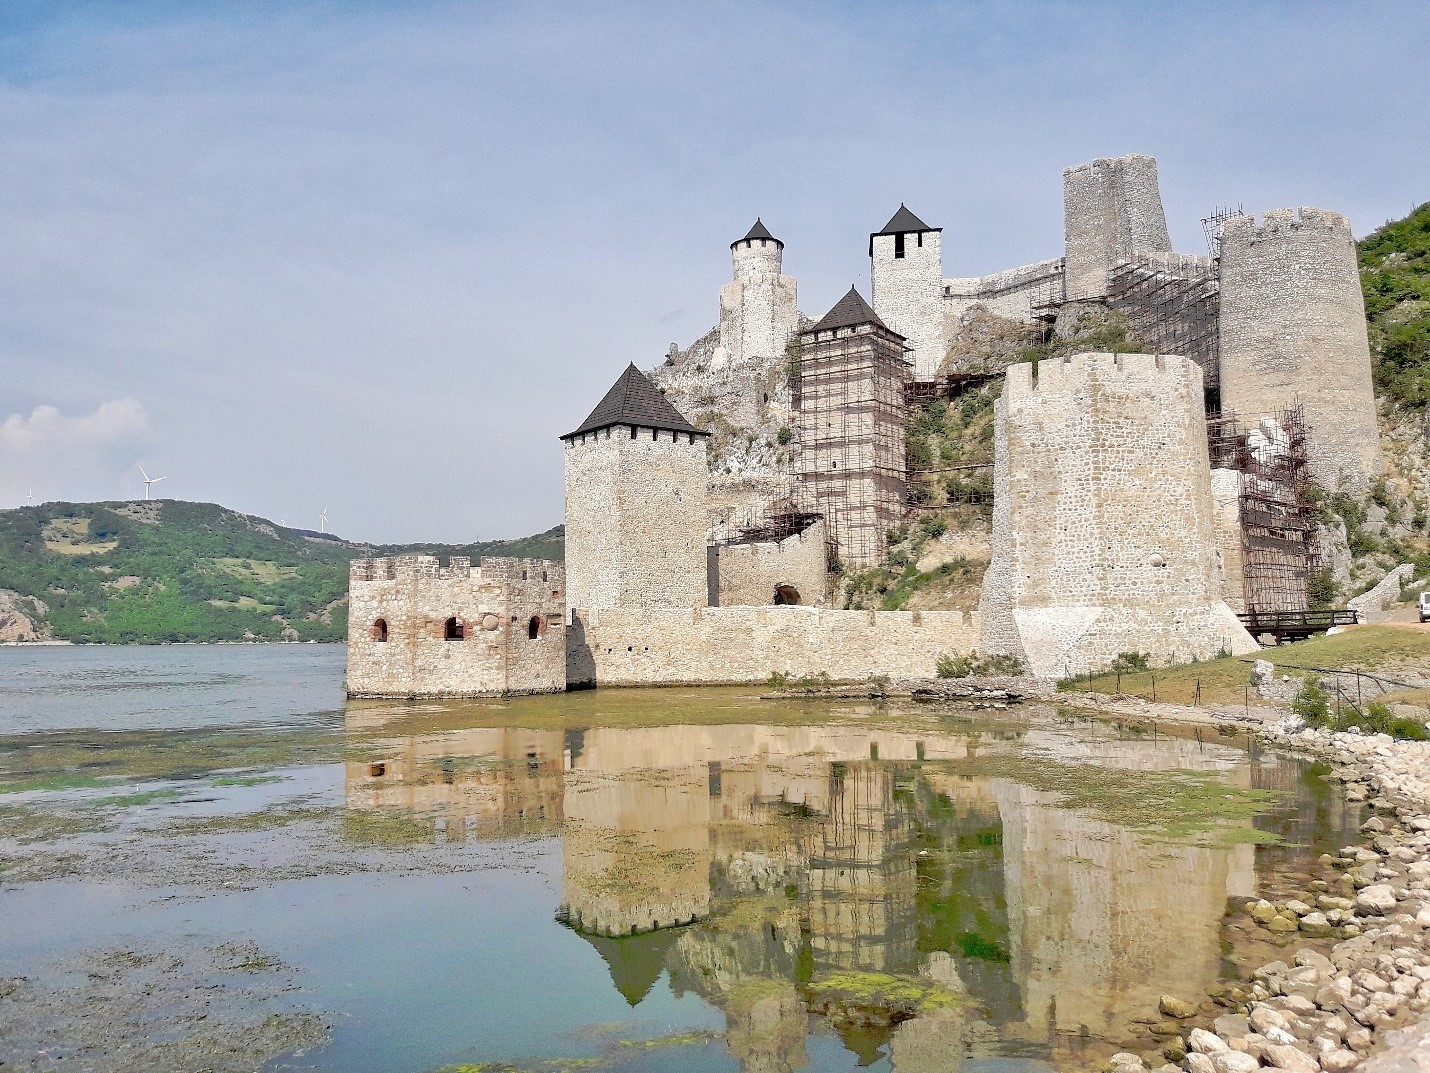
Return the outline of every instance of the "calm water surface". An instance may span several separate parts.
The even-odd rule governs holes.
[[[434,704],[342,701],[343,648],[335,646],[197,647],[0,649],[0,801],[31,810],[93,808],[117,819],[101,837],[153,860],[180,850],[168,834],[213,822],[212,876],[141,881],[121,873],[7,881],[0,893],[0,962],[9,974],[43,973],[66,954],[118,944],[182,945],[252,940],[296,970],[291,1004],[331,1015],[332,1042],[282,1069],[426,1071],[463,1063],[506,1063],[522,1069],[1011,1071],[1085,1067],[1121,1044],[1166,992],[1196,999],[1229,971],[1222,919],[1228,905],[1276,887],[1322,851],[1351,841],[1357,817],[1304,765],[1221,737],[1134,736],[1042,706],[996,712],[845,702],[766,702],[743,690],[606,691],[510,701]],[[284,853],[307,822],[311,867],[263,872],[265,857]],[[222,825],[235,817],[289,815],[296,824]],[[909,1004],[887,1025],[893,990]],[[242,855],[242,881],[218,879]]]

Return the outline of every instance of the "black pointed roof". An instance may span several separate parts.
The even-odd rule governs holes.
[[[938,231],[942,228],[931,228],[908,209],[902,201],[900,207],[881,231],[874,233],[876,235],[890,235],[902,233]]]
[[[869,241],[869,253],[872,258],[873,246],[874,237],[911,233],[941,232],[943,228],[934,228],[927,225],[908,209],[903,202],[882,230],[870,234]]]
[[[561,437],[564,440],[585,433],[620,425],[659,429],[705,436],[710,434],[697,428],[684,418],[639,369],[632,363],[625,370],[583,423],[576,430]]]
[[[732,249],[743,242],[759,239],[770,240],[783,247],[783,242],[772,235],[759,217],[746,235],[731,244]]]
[[[884,323],[859,293],[856,287],[851,286],[849,290],[810,331],[822,331],[867,324],[872,324],[895,335]]]
[[[637,1006],[645,997],[665,970],[668,953],[684,930],[677,928],[668,928],[620,937],[606,937],[580,933],[598,952],[607,963],[613,983],[631,1007]]]

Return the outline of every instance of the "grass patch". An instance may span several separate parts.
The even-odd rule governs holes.
[[[181,797],[186,791],[174,788],[166,788],[127,794],[109,796],[84,802],[88,807],[117,808],[136,807]]]
[[[1245,698],[1253,659],[1264,659],[1294,674],[1297,667],[1315,667],[1330,670],[1372,670],[1409,663],[1430,663],[1430,631],[1383,626],[1359,626],[1334,635],[1319,635],[1297,643],[1265,649],[1253,656],[1229,657],[1120,675],[1121,693],[1151,698],[1154,678],[1157,701],[1186,704],[1193,703],[1199,681],[1202,703],[1241,703]],[[1119,687],[1118,677],[1111,672],[1068,680],[1059,686],[1066,691],[1116,692]],[[1269,704],[1254,694],[1249,698],[1252,704]]]
[[[332,808],[314,808],[291,804],[286,804],[244,813],[182,819],[166,825],[160,833],[170,836],[190,836],[249,832],[275,829],[302,822],[331,819],[336,810]]]
[[[90,811],[44,810],[27,806],[0,805],[0,833],[5,838],[24,844],[55,841],[60,839],[104,831],[111,826],[110,819]]]
[[[836,1020],[847,1017],[867,1022],[881,1020],[892,1023],[941,1009],[954,1009],[962,1005],[961,997],[954,991],[932,980],[921,977],[849,970],[833,972],[811,981],[805,990],[811,1008]]]
[[[280,776],[255,776],[220,776],[211,780],[211,784],[215,786],[250,786],[277,783],[285,780]]]
[[[362,810],[344,810],[342,824],[342,837],[349,842],[376,847],[397,847],[431,843],[435,841],[436,831],[434,818],[408,812],[370,812]]]
[[[694,1030],[647,1039],[624,1039],[617,1042],[619,1047],[647,1049],[665,1048],[708,1044],[722,1038],[722,1034],[711,1030]]]

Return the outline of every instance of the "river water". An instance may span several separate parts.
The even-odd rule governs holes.
[[[1268,960],[1228,918],[1248,898],[1300,890],[1321,853],[1354,841],[1359,815],[1309,766],[1212,732],[1135,732],[1043,704],[990,711],[899,702],[766,701],[746,689],[621,690],[481,703],[344,702],[341,646],[0,648],[0,1055],[15,1068],[150,1068],[115,1056],[164,1047],[218,1069],[639,1071],[932,1070],[1005,1071],[1095,1068],[1115,1049],[1152,1049],[1160,995],[1198,1000],[1244,965]],[[301,1014],[322,1019],[321,1038],[264,1040],[263,1032]],[[227,1054],[220,1021],[244,1038]],[[6,998],[4,977],[27,981]]]

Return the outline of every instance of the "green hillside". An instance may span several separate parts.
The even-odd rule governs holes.
[[[348,560],[372,554],[504,555],[562,558],[562,527],[524,539],[458,545],[373,546],[288,528],[211,504],[167,501],[84,504],[57,503],[0,511],[0,595],[56,639],[95,643],[267,640],[339,640],[345,637]]]
[[[1402,220],[1388,222],[1357,244],[1373,356],[1376,393],[1404,406],[1423,408],[1430,402],[1430,203],[1423,204]]]

